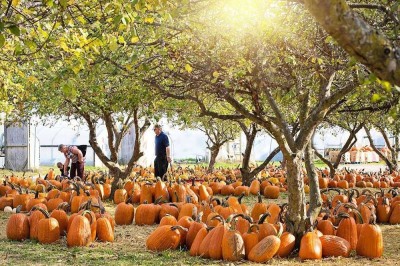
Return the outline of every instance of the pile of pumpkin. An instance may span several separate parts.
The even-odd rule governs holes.
[[[66,236],[68,246],[84,246],[88,245],[97,239],[104,242],[113,242],[114,238],[114,220],[112,216],[106,212],[103,206],[99,191],[81,181],[71,181],[67,180],[61,184],[66,185],[64,189],[60,190],[51,183],[52,179],[42,184],[36,184],[32,193],[27,187],[24,193],[22,187],[6,181],[0,187],[0,207],[3,211],[13,213],[10,217],[7,224],[7,238],[11,240],[16,240],[21,241],[25,239],[33,239],[45,244],[56,242],[62,237]],[[20,184],[19,180],[8,179],[11,181]]]
[[[260,215],[260,220],[255,220],[244,214],[232,214],[226,219],[221,215],[215,214],[207,219],[205,223],[201,220],[201,215],[195,220],[190,216],[179,216],[177,220],[174,215],[166,215],[161,219],[159,227],[153,231],[146,241],[147,249],[154,251],[161,251],[169,249],[185,248],[189,250],[191,256],[200,256],[204,258],[219,260],[237,261],[245,259],[258,263],[266,262],[274,256],[284,258],[290,256],[295,251],[296,239],[279,220],[283,217],[280,212],[272,217],[270,211]],[[336,256],[349,257],[351,251],[355,249],[358,255],[370,258],[380,257],[383,252],[383,241],[381,229],[375,222],[375,214],[371,215],[369,222],[364,223],[358,211],[344,204],[340,204],[342,209],[335,217],[323,212],[314,226],[310,226],[309,232],[305,233],[300,242],[299,251],[299,259],[320,259],[324,257]],[[254,217],[259,211],[260,206],[254,206],[252,213]],[[337,229],[333,224],[335,221],[338,225]],[[334,219],[333,223],[329,218]]]
[[[293,253],[296,243],[296,237],[286,230],[281,223],[274,224],[265,222],[263,216],[258,223],[253,223],[251,218],[241,215],[234,215],[225,220],[221,215],[215,215],[211,220],[217,222],[210,227],[198,220],[194,221],[189,217],[183,217],[177,221],[170,216],[162,218],[160,225],[147,239],[146,245],[149,250],[160,251],[182,247],[188,249],[191,256],[198,256],[218,260],[238,261],[245,259],[255,262],[263,263],[275,256],[285,258]],[[338,216],[340,220],[336,234],[324,234],[320,231],[310,226],[310,232],[305,233],[300,242],[299,253],[300,259],[320,259],[324,257],[336,256],[349,257],[351,251],[355,249],[358,255],[370,258],[380,257],[383,252],[383,241],[380,227],[371,218],[371,223],[357,224],[354,218],[348,214],[342,213]]]
[[[329,171],[325,169],[319,172],[319,185],[321,189],[330,188],[340,188],[345,189],[357,187],[360,188],[379,188],[400,187],[400,174],[395,171],[391,174],[387,172],[377,173],[364,173],[356,171],[350,171],[346,169],[336,172],[333,178],[329,178]]]

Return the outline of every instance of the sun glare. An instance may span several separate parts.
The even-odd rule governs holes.
[[[214,5],[209,8],[206,15],[211,21],[217,31],[228,31],[230,34],[239,35],[246,33],[257,33],[260,29],[264,29],[267,27],[271,27],[275,22],[280,5],[277,1],[259,0],[220,0],[214,2]]]

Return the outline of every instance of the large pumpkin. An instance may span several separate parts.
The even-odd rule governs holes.
[[[170,249],[175,249],[178,247],[181,240],[181,235],[179,230],[177,229],[186,230],[185,228],[179,228],[179,226],[172,226],[166,225],[164,226],[159,227],[154,231],[153,231],[147,239],[146,241],[146,245],[147,249],[155,251],[162,251]]]
[[[50,217],[50,215],[47,211],[42,209],[37,209],[44,214],[45,218],[40,220],[37,227],[37,237],[39,242],[43,244],[49,244],[59,240],[60,236],[60,229],[58,221],[54,218]]]
[[[379,226],[375,224],[375,217],[373,214],[371,224],[366,224],[368,223],[363,224],[361,228],[359,240],[356,249],[358,255],[370,258],[377,258],[382,256],[383,252],[383,239],[381,230]]]
[[[132,224],[134,217],[134,207],[133,205],[129,203],[122,202],[118,204],[115,210],[115,223],[118,225],[128,225]]]
[[[350,253],[351,249],[350,243],[346,240],[340,237],[332,235],[325,235],[320,237],[320,239],[322,246],[322,256],[325,257],[340,257],[338,256],[344,257],[348,257]]]
[[[67,236],[67,243],[68,247],[79,246],[86,246],[90,244],[92,240],[91,231],[91,224],[89,220],[85,216],[85,212],[81,213],[83,214],[79,214],[74,217],[69,219],[73,219],[70,227],[69,228]]]
[[[300,245],[299,257],[303,260],[310,259],[321,259],[322,257],[322,245],[320,240],[316,232],[314,231],[312,232],[308,232],[302,237]]]
[[[17,208],[17,213],[11,215],[7,223],[6,232],[7,238],[11,240],[14,240],[21,241],[29,238],[30,229],[29,228],[29,222],[28,218],[25,214],[19,213],[21,207]]]

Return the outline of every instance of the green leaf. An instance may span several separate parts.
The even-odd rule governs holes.
[[[46,6],[53,7],[54,3],[54,1],[52,0],[44,0]]]
[[[381,98],[381,96],[380,95],[375,93],[375,94],[372,95],[371,101],[374,103],[378,102]]]
[[[64,8],[66,8],[68,4],[68,0],[59,0],[60,5]]]
[[[25,43],[25,44],[31,51],[35,51],[37,47],[36,43],[30,40],[26,40]]]
[[[5,42],[5,38],[3,34],[0,34],[0,48],[2,48],[4,46]]]
[[[0,31],[1,33],[4,29],[4,22],[1,22],[0,20]]]
[[[214,71],[213,73],[213,77],[216,78],[220,77],[219,76],[219,75],[218,71]]]
[[[19,26],[13,25],[8,28],[11,33],[17,36],[20,36],[20,29],[17,27]]]
[[[186,64],[185,66],[185,70],[189,73],[190,73],[194,70],[193,69],[190,65],[191,64]]]
[[[152,17],[146,17],[144,20],[144,22],[151,24],[154,23],[154,18]]]
[[[122,15],[120,15],[116,16],[113,20],[113,22],[115,25],[119,24],[122,18]]]
[[[125,40],[123,36],[119,36],[118,38],[118,42],[122,44],[125,44]]]
[[[381,84],[383,88],[384,89],[388,92],[390,92],[392,88],[391,84],[389,83],[391,82],[383,81],[382,80]]]
[[[133,36],[131,39],[131,43],[136,43],[140,41],[139,37],[137,36]]]

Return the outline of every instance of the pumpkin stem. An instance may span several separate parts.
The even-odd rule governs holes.
[[[258,224],[263,224],[264,223],[266,218],[271,216],[270,212],[267,212],[263,214],[262,215],[259,220]]]
[[[18,205],[16,208],[16,213],[21,213],[22,205]]]
[[[35,206],[31,209],[31,213],[33,211],[37,211],[35,210],[42,212],[47,219],[50,218],[50,215],[48,211],[40,207],[36,206]]]
[[[283,224],[279,222],[278,223],[279,229],[277,233],[277,237],[280,238],[283,232]]]
[[[88,213],[90,217],[90,224],[91,226],[94,221],[94,217],[93,219],[94,214],[93,212],[89,210],[84,210],[86,211],[83,211],[81,215],[87,218],[85,215]]]

